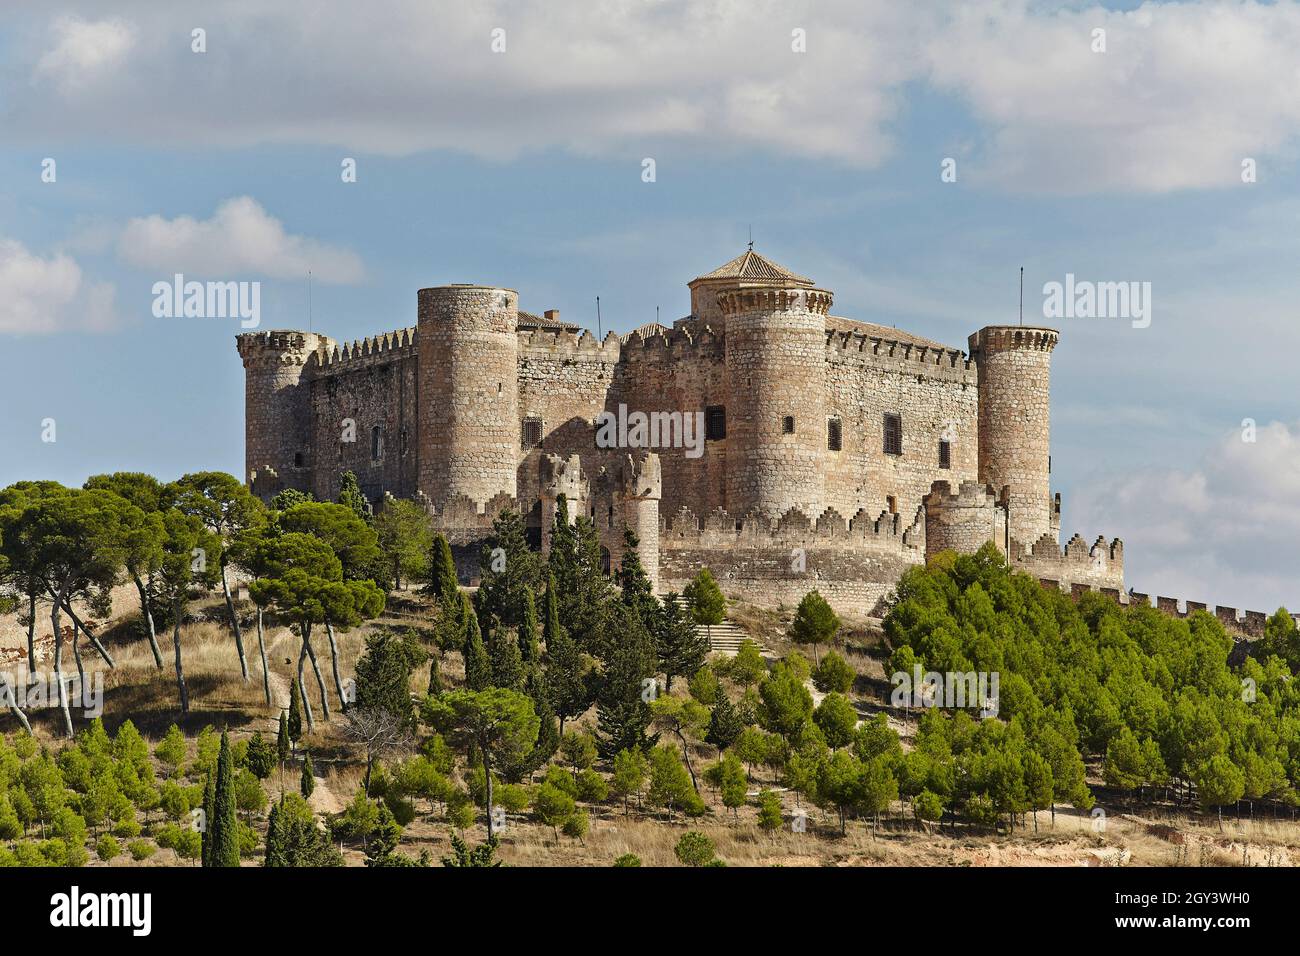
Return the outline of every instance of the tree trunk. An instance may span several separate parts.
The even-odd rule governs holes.
[[[310,629],[307,630],[304,640],[305,648],[317,681],[322,704],[323,720],[330,721],[330,714],[326,687],[318,661],[310,641]],[[303,693],[304,699],[306,695],[305,689]]]
[[[7,679],[3,679],[3,687],[0,692],[5,695],[7,704],[10,710],[19,721],[29,735],[33,732],[27,717],[21,708],[16,690]],[[23,703],[26,703],[24,694]]]
[[[174,661],[179,693],[181,711],[182,715],[187,715],[189,711],[189,701],[187,688],[183,672],[182,657],[180,634],[182,610],[182,602],[178,597],[174,602],[173,607],[174,623],[173,630],[174,652]]]
[[[29,618],[27,634],[28,654],[28,679],[36,673],[36,664],[34,648],[35,637],[36,597],[34,586],[29,596]]]
[[[75,621],[71,641],[75,664],[78,672],[78,692],[81,698],[83,709],[85,706],[87,685],[85,678],[84,668],[79,649],[79,637],[80,631]]]
[[[233,631],[241,669],[242,679],[246,682],[250,679],[242,639],[242,632],[233,606],[233,602],[227,578],[227,569],[224,560],[221,566],[221,580],[225,602]]]
[[[679,738],[682,744],[684,761],[691,777],[693,789],[698,792],[698,785],[694,771],[690,760],[686,738],[679,730],[675,729],[674,732]]]
[[[115,662],[111,655],[98,639],[94,635],[92,630],[88,628],[71,607],[71,602],[65,597],[62,602],[63,608],[68,614],[76,626],[86,633],[88,640],[110,668],[115,668]]]
[[[162,662],[160,650],[157,640],[155,625],[147,590],[144,583],[138,574],[131,573],[140,598],[142,611],[147,625],[148,639],[157,669],[162,670]]]
[[[65,736],[73,739],[74,734],[67,695],[67,689],[64,683],[62,673],[62,637],[60,629],[60,609],[62,595],[57,595],[51,609],[51,620],[54,637],[54,674],[58,689],[59,704],[64,718]]]
[[[494,792],[490,759],[490,752],[486,746],[481,745],[484,765],[487,790],[487,828],[488,842],[492,841],[494,834],[493,805],[493,798]]]
[[[331,654],[332,675],[340,702],[340,706],[343,710],[347,710],[347,703],[341,682],[338,660],[338,654],[336,638],[331,622],[326,619],[325,623]]]
[[[257,610],[257,633],[260,659],[263,676],[264,693],[267,706],[271,706],[272,700],[269,682],[269,673],[264,638],[263,615],[263,609],[259,606]]]
[[[307,721],[308,731],[314,730],[314,717],[305,691],[304,672],[309,636],[309,625],[303,624],[302,629],[302,640],[298,665],[298,679],[299,697],[303,707],[303,711]]]

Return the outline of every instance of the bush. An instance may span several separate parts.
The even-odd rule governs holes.
[[[675,846],[674,853],[678,859],[683,865],[697,867],[710,864],[715,859],[715,846],[712,840],[704,834],[698,831],[688,831],[683,835]]]
[[[812,672],[813,685],[819,690],[825,693],[835,692],[845,694],[850,690],[857,676],[855,671],[838,652],[829,651]]]
[[[613,864],[614,867],[642,867],[642,861],[640,857],[632,853],[626,853],[616,858]]]
[[[147,859],[155,853],[156,849],[154,845],[148,841],[143,839],[136,839],[127,844],[127,850],[133,860],[139,862]]]
[[[579,773],[577,783],[577,798],[587,802],[603,802],[608,798],[609,792],[608,784],[595,770],[587,769]]]
[[[117,840],[112,836],[108,834],[103,834],[96,843],[96,853],[100,860],[106,862],[110,861],[121,853],[121,848]]]

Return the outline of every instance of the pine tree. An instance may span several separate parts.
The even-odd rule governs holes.
[[[484,646],[477,616],[469,605],[467,596],[464,600],[465,626],[463,652],[466,686],[472,690],[483,690],[492,684],[492,673],[491,664]]]
[[[209,867],[238,867],[240,862],[239,838],[236,801],[234,790],[234,759],[231,752],[228,734],[223,731],[217,765],[214,801],[214,816],[207,819],[210,848]]]
[[[300,792],[304,799],[309,799],[314,791],[315,786],[312,757],[308,751],[305,755],[301,770],[300,781]]]
[[[621,750],[635,748],[644,750],[653,745],[653,739],[646,737],[651,715],[645,697],[645,680],[655,674],[655,657],[652,640],[633,608],[616,604],[611,610],[609,626],[620,638],[613,644],[604,664],[601,686],[597,694],[597,739],[601,755],[610,759]]]
[[[658,612],[655,633],[660,669],[666,674],[667,690],[671,691],[674,676],[680,676],[689,680],[704,665],[709,649],[707,639],[699,634],[693,622],[678,604],[676,594],[669,593],[665,598]]]
[[[518,512],[506,509],[493,520],[492,529],[483,546],[480,557],[480,585],[475,596],[475,606],[482,621],[487,622],[494,617],[511,627],[519,625],[524,608],[525,594],[537,586],[539,575],[539,556],[528,547],[524,520]]]
[[[294,746],[302,739],[302,724],[301,689],[296,677],[292,680],[290,705],[287,718],[287,730],[289,738]]]
[[[441,693],[443,689],[439,669],[439,658],[432,654],[430,664],[429,681],[427,694],[432,695],[436,695]]]
[[[624,548],[617,579],[622,590],[621,596],[624,604],[636,611],[647,630],[652,632],[658,623],[659,603],[653,592],[653,587],[640,560],[638,549],[639,539],[631,529],[625,527],[623,532]]]
[[[726,694],[725,690],[719,689],[717,702],[712,711],[705,741],[723,750],[731,746],[743,731],[744,724],[738,712]]]
[[[263,866],[267,867],[288,865],[285,860],[281,843],[280,824],[280,803],[273,804],[270,810],[266,840]]]

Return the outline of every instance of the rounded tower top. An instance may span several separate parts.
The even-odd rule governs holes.
[[[980,354],[1009,351],[1041,351],[1050,353],[1055,347],[1059,339],[1059,331],[1048,327],[1011,325],[1006,326],[987,326],[970,335],[968,341],[968,351],[973,359]]]
[[[334,339],[316,333],[293,330],[266,330],[236,335],[237,349],[246,368],[262,365],[304,365],[313,353],[327,353],[335,346]]]

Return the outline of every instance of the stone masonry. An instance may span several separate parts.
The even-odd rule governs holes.
[[[750,250],[689,283],[692,313],[669,326],[654,324],[601,340],[550,311],[540,316],[520,310],[516,292],[493,286],[456,285],[418,290],[415,326],[349,344],[298,331],[251,332],[236,337],[246,371],[246,477],[263,499],[290,487],[332,500],[343,472],[353,470],[371,501],[415,497],[452,542],[462,577],[472,579],[479,545],[496,514],[507,507],[522,513],[535,546],[546,548],[559,494],[568,499],[571,521],[583,516],[595,526],[611,568],[622,557],[624,528],[635,532],[642,561],[660,591],[678,590],[706,564],[728,592],[763,604],[791,603],[815,586],[843,609],[871,612],[905,569],[946,548],[968,552],[991,540],[1022,568],[1065,589],[1122,587],[1122,544],[1059,545],[1059,500],[1050,493],[1050,358],[1059,336],[1055,329],[988,326],[970,336],[968,354],[895,328],[833,315],[833,293]],[[630,422],[613,446],[597,441],[605,414]]]

